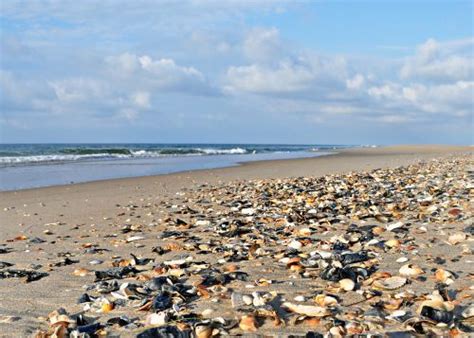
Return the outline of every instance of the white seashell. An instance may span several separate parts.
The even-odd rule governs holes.
[[[253,302],[253,297],[252,297],[248,295],[243,295],[242,299],[245,304],[247,305],[251,305]]]
[[[209,226],[211,224],[209,220],[199,220],[195,222],[195,225],[198,226]]]
[[[304,302],[306,300],[304,296],[299,295],[299,296],[294,297],[294,300],[298,302]]]
[[[155,325],[157,326],[166,324],[168,321],[168,315],[167,313],[163,311],[163,312],[149,314],[146,318],[145,321],[145,325]]]
[[[132,236],[130,237],[129,237],[125,240],[128,242],[130,242],[137,241],[145,239],[145,237],[141,236]]]
[[[397,223],[393,223],[386,226],[388,227],[386,227],[388,231],[392,231],[398,228],[399,228],[403,227],[403,223],[401,222],[395,222]]]
[[[95,259],[97,260],[93,260],[88,263],[91,265],[98,265],[103,263],[103,261],[101,260]]]
[[[451,245],[455,245],[466,240],[466,234],[462,233],[457,233],[450,236],[449,235],[448,241]]]
[[[213,309],[207,308],[209,309],[204,309],[206,310],[202,311],[201,315],[205,317],[209,317],[214,311]]]
[[[288,247],[292,248],[296,250],[297,250],[301,249],[303,245],[302,244],[301,242],[294,240],[288,244]]]
[[[346,278],[339,281],[339,283],[342,289],[346,291],[352,291],[355,287],[355,282],[350,279]]]
[[[400,275],[407,277],[416,277],[424,273],[424,271],[419,267],[415,265],[411,264],[405,264],[407,265],[403,265],[399,270]]]
[[[266,303],[265,299],[257,292],[253,292],[252,294],[253,298],[252,302],[255,307],[264,306]]]
[[[407,262],[409,259],[406,257],[401,257],[397,259],[396,262],[401,263]]]
[[[330,314],[329,310],[325,308],[317,306],[303,305],[294,304],[289,302],[283,302],[282,306],[295,313],[312,317],[322,317],[326,316]]]
[[[374,287],[378,289],[388,290],[392,290],[397,289],[405,285],[407,281],[407,279],[403,277],[395,276],[394,277],[390,277],[385,279],[379,280],[374,281],[373,286]]]
[[[393,318],[402,317],[406,315],[406,311],[402,310],[397,310],[393,312],[388,316],[385,318]]]
[[[242,209],[241,210],[241,214],[246,215],[254,215],[256,211],[254,208],[244,208]]]

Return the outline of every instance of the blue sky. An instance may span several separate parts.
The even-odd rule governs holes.
[[[443,143],[472,144],[474,73],[473,1],[169,1],[5,1],[1,2],[0,117],[0,142],[193,142],[389,144],[400,143]]]

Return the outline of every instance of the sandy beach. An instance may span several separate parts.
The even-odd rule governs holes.
[[[402,324],[411,318],[420,318],[415,309],[435,291],[440,268],[447,276],[440,283],[456,294],[455,298],[441,297],[447,308],[453,304],[456,319],[472,303],[474,266],[472,225],[470,232],[465,229],[472,224],[472,148],[449,146],[396,146],[366,149],[350,149],[325,157],[245,163],[237,167],[187,172],[167,175],[101,181],[0,193],[1,261],[13,264],[0,268],[48,273],[43,277],[25,284],[24,278],[0,278],[0,333],[6,337],[32,336],[39,330],[48,331],[58,314],[48,319],[48,313],[63,307],[70,319],[87,305],[86,317],[97,317],[96,323],[105,324],[108,319],[126,316],[131,321],[123,325],[113,321],[99,329],[103,332],[127,337],[142,333],[159,322],[162,328],[176,327],[208,337],[215,333],[287,335],[309,332],[331,333],[386,332],[429,330],[429,324]],[[257,199],[268,193],[268,198],[287,203],[284,197],[295,199],[298,193],[285,195],[285,186],[291,191],[293,185],[314,186],[301,178],[316,179],[327,176],[327,183],[351,180],[350,172],[368,173],[376,169],[381,178],[410,179],[415,192],[429,194],[435,208],[430,216],[421,212],[430,206],[431,199],[403,210],[387,215],[383,212],[392,201],[367,188],[367,199],[381,201],[380,211],[363,217],[357,216],[335,199],[334,210],[345,210],[344,214],[314,218],[296,217],[299,203],[287,207],[272,205],[267,213]],[[108,292],[98,293],[94,286],[99,278],[93,272],[111,269],[113,264],[135,267],[136,271],[116,280],[120,286],[126,281],[139,284],[158,276],[170,276],[177,289],[192,286],[199,290],[191,298],[170,296],[170,304],[153,310],[155,303],[138,311],[141,296],[131,299],[115,297]],[[357,261],[358,267],[371,272],[366,276],[355,275],[357,285],[341,291],[340,280],[350,277],[322,279],[321,274],[328,266],[311,266],[307,261],[315,251],[334,252],[335,237],[348,235],[348,227],[353,223],[359,226],[374,225],[383,230],[371,234],[380,244],[355,241],[345,245],[339,254],[364,251],[368,256]],[[237,218],[247,233],[235,232],[235,236],[218,234],[216,228],[225,218],[230,225]],[[363,326],[358,318],[367,318],[368,308],[380,308],[380,304],[389,304],[372,326]],[[375,288],[373,283],[381,283],[390,276],[404,279],[402,285],[389,292],[381,286]],[[315,194],[308,210],[324,213],[324,196]],[[459,334],[465,334],[452,319],[436,330],[455,330]],[[398,270],[407,264],[413,264],[422,270],[404,276]],[[415,202],[419,196],[412,196],[409,189],[400,189],[396,196]],[[199,320],[178,319],[172,311],[199,315]],[[278,232],[270,226],[256,230],[251,227],[260,222],[279,223]],[[78,300],[84,293],[105,299],[78,304]],[[217,250],[223,243],[241,248],[233,251]],[[343,203],[356,202],[358,196],[346,197],[342,192]],[[152,260],[140,265],[130,254]],[[354,185],[365,184],[363,176],[354,175]],[[150,315],[168,310],[167,320]],[[266,242],[265,234],[276,236],[275,242]],[[444,175],[441,168],[449,168],[452,179]],[[245,294],[254,297],[251,305],[246,304]],[[303,314],[310,311],[324,311],[316,316]],[[302,189],[300,194],[309,198],[311,191]],[[218,281],[202,281],[208,274]],[[59,322],[55,327],[76,326]],[[298,303],[317,308],[299,308]],[[390,315],[398,309],[400,318]],[[389,171],[401,166],[409,169]],[[443,191],[435,190],[437,181]],[[396,297],[401,291],[410,294]],[[226,281],[218,278],[226,273]],[[244,190],[250,180],[250,190]]]

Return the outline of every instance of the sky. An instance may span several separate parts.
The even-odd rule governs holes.
[[[0,1],[0,143],[97,142],[206,143],[401,144],[429,143],[442,144],[473,144],[474,66],[473,1],[439,0],[318,1],[154,0],[14,1]]]

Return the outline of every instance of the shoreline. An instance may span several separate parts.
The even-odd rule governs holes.
[[[333,155],[311,158],[249,162],[234,167],[210,169],[153,176],[117,179],[14,191],[0,192],[0,230],[2,234],[1,243],[13,251],[0,255],[0,260],[14,264],[15,269],[30,269],[36,265],[41,266],[38,271],[47,272],[49,276],[30,283],[20,283],[17,278],[0,279],[0,316],[12,316],[18,319],[11,323],[0,323],[0,332],[8,332],[8,336],[29,336],[40,327],[44,329],[47,325],[44,319],[50,312],[63,306],[69,311],[77,311],[81,307],[74,304],[84,290],[82,286],[93,282],[93,276],[77,277],[72,272],[78,268],[101,270],[110,268],[111,257],[129,258],[131,252],[140,257],[157,256],[150,251],[152,247],[162,244],[159,235],[169,228],[166,220],[173,205],[182,206],[187,205],[197,191],[215,191],[230,193],[234,186],[247,187],[258,187],[260,183],[273,184],[281,179],[304,177],[326,177],[330,179],[336,175],[369,171],[378,168],[393,168],[410,165],[439,158],[443,160],[459,156],[472,157],[472,147],[395,147],[346,150]],[[203,216],[213,218],[218,209],[207,209],[205,205],[199,207]],[[126,224],[142,229],[138,232],[126,233],[120,231]],[[127,243],[124,238],[135,235],[144,235],[145,240]],[[77,263],[69,265],[54,265],[62,260],[65,254]],[[452,247],[440,247],[431,253],[441,255],[454,254],[447,250]],[[469,266],[463,261],[454,264],[457,270],[469,272]],[[90,254],[85,252],[90,245],[107,251]],[[397,271],[395,262],[385,262],[387,271]],[[337,234],[339,230],[333,229],[322,237],[329,238]],[[96,266],[88,264],[94,258],[105,262]],[[216,257],[207,254],[203,259],[215,263]],[[46,241],[39,244],[29,243],[34,237]],[[170,252],[166,257],[171,260],[178,252]],[[204,233],[191,229],[190,232],[199,236]],[[282,278],[268,273],[264,278]],[[263,273],[257,270],[248,267],[252,273]],[[448,234],[455,228],[447,226]],[[176,215],[186,219],[189,215]],[[204,194],[199,200],[208,196]]]
[[[203,172],[213,174],[209,171],[217,171],[230,169],[241,168],[254,165],[257,166],[267,163],[276,165],[293,161],[313,161],[319,158],[336,157],[341,156],[350,158],[355,157],[365,156],[369,157],[374,156],[414,156],[418,155],[423,157],[427,156],[442,156],[451,153],[469,153],[473,151],[474,147],[470,146],[430,145],[406,145],[401,146],[360,147],[340,149],[331,153],[318,156],[313,156],[283,159],[274,159],[236,162],[232,165],[203,169],[195,169],[179,171],[169,173],[138,176],[134,176],[103,179],[81,182],[75,182],[68,184],[62,184],[28,188],[5,190],[0,190],[0,198],[4,194],[33,191],[40,189],[45,189],[64,188],[74,186],[80,186],[90,184],[107,183],[105,182],[115,183],[128,182],[134,180],[141,180],[174,175],[186,175]],[[284,172],[281,177],[285,177]]]

